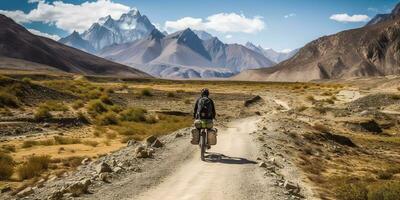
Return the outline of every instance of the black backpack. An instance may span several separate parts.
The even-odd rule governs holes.
[[[212,119],[213,110],[211,100],[207,97],[201,97],[198,102],[197,116],[201,119]]]

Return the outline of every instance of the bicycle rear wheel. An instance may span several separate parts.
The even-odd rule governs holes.
[[[203,132],[201,132],[200,137],[200,152],[201,160],[204,161],[205,159],[206,144],[205,139],[205,133]]]

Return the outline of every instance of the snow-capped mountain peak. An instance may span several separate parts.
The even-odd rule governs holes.
[[[117,20],[113,19],[110,15],[100,18],[97,22],[93,24],[90,28],[80,35],[82,39],[87,41],[90,45],[94,47],[95,51],[98,51],[107,46],[114,44],[119,44],[129,42],[146,37],[156,28],[145,15],[141,15],[139,11],[135,8],[126,13],[121,15],[121,17]],[[67,45],[76,44],[73,42],[69,42]]]

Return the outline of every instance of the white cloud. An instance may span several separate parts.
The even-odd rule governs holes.
[[[28,13],[18,10],[14,11],[0,10],[0,13],[12,18],[19,23],[41,22],[54,25],[59,28],[66,31],[71,32],[75,30],[81,32],[87,29],[100,18],[105,16],[110,15],[114,18],[119,18],[124,13],[128,12],[131,8],[127,6],[117,3],[115,3],[111,0],[99,0],[91,2],[85,2],[78,5],[66,3],[59,1],[54,1],[53,3],[49,3],[39,0],[29,0],[38,2],[37,7]]]
[[[330,19],[340,22],[365,22],[369,20],[370,19],[369,16],[365,15],[353,15],[351,16],[346,13],[342,13],[344,14],[335,14],[331,16],[330,15]]]
[[[46,37],[54,40],[57,41],[60,39],[60,36],[56,35],[52,35],[47,33],[41,32],[37,30],[33,29],[29,29],[27,30],[33,34],[40,36]]]
[[[225,36],[225,38],[230,39],[234,36],[231,35],[229,34]]]
[[[252,18],[247,18],[246,16],[233,13],[219,13],[207,17],[206,19],[189,17],[185,17],[175,21],[165,21],[165,29],[169,31],[173,31],[182,30],[186,28],[190,28],[200,30],[208,30],[220,32],[224,33],[231,32],[254,33],[261,31],[265,28],[265,24],[261,16],[256,16]]]
[[[295,13],[291,13],[284,16],[285,19],[286,17],[286,19],[290,17],[295,17],[297,15]]]

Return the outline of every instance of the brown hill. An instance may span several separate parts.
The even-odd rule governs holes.
[[[135,69],[109,61],[59,43],[50,39],[38,36],[32,34],[23,27],[4,15],[0,15],[0,57],[11,58],[18,60],[24,60],[52,67],[62,71],[90,75],[112,75],[136,77],[149,77],[149,75],[145,73]],[[31,70],[35,70],[34,66]]]
[[[301,49],[294,57],[275,66],[270,68],[243,71],[233,79],[242,80],[282,81],[309,81],[319,79],[344,79],[352,77],[364,77],[393,75],[400,74],[400,19],[397,17],[392,19],[375,24],[356,29],[344,31],[330,36],[325,36],[311,42]]]

